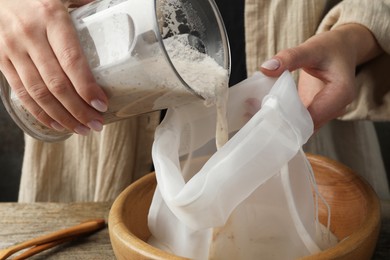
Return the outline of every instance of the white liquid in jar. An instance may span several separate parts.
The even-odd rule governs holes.
[[[111,68],[94,72],[97,81],[109,96],[109,107],[107,112],[103,114],[105,124],[135,115],[151,111],[168,108],[167,104],[173,106],[188,103],[199,99],[185,87],[167,64],[166,59],[161,53],[145,60],[123,63]],[[217,123],[216,138],[217,147],[221,147],[227,140],[227,132],[226,111],[228,71],[220,66],[214,59],[190,46],[188,42],[188,35],[183,34],[165,39],[164,43],[171,60],[180,76],[199,96],[203,97],[206,106],[216,106],[217,112]],[[59,132],[43,125],[30,114],[16,96],[12,94],[11,99],[20,120],[29,126],[30,130],[42,136],[59,136],[71,133],[67,132]]]
[[[89,7],[77,9],[72,13],[81,44],[96,80],[108,96],[108,111],[103,113],[104,125],[113,122],[136,115],[181,105],[199,100],[201,96],[207,106],[216,106],[218,111],[217,130],[217,146],[220,147],[227,139],[226,114],[226,107],[228,71],[218,64],[215,60],[221,60],[223,53],[222,49],[212,57],[205,54],[207,48],[200,39],[204,36],[205,28],[197,13],[193,11],[192,6],[181,1],[170,0],[160,2],[158,18],[163,40],[163,49],[151,25],[146,21],[153,21],[155,13],[144,11],[146,2],[141,5],[135,1],[116,1],[114,6],[112,1],[103,1]],[[13,94],[10,101],[14,109],[14,113],[25,131],[33,136],[46,141],[53,141],[64,140],[73,133],[72,129],[59,132],[42,124],[31,115],[23,106],[19,99]],[[147,5],[149,9],[154,10],[153,5]],[[184,13],[187,19],[182,19]],[[144,23],[134,23],[140,20]],[[187,29],[182,31],[183,26]]]

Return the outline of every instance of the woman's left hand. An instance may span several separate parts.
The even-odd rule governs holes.
[[[275,77],[280,76],[284,70],[288,70],[293,71],[301,68],[298,85],[298,91],[302,101],[310,113],[316,130],[332,119],[342,115],[345,111],[347,105],[351,103],[355,97],[355,73],[357,65],[361,64],[375,57],[382,51],[371,32],[363,26],[356,24],[345,24],[333,30],[315,35],[299,46],[281,51],[274,56],[271,60],[265,61],[260,69],[265,75]]]

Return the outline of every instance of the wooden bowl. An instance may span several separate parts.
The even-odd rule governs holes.
[[[313,167],[320,193],[330,205],[332,210],[331,221],[331,229],[340,241],[337,245],[314,255],[301,258],[305,260],[332,259],[370,259],[374,251],[380,228],[380,206],[378,198],[370,186],[350,169],[339,163],[321,156],[307,154]],[[155,174],[151,173],[132,184],[119,195],[111,208],[108,221],[111,243],[117,259],[165,259],[179,260],[184,258],[173,255],[151,246],[145,242],[151,236],[147,224],[147,215],[156,185]],[[327,213],[324,205],[320,204],[320,221],[326,224]]]

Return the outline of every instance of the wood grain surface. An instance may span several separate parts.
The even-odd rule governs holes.
[[[0,203],[0,248],[4,248],[31,238],[77,224],[88,219],[97,218],[107,218],[112,203],[39,203],[29,204],[7,203]],[[106,228],[86,238],[61,245],[32,257],[29,259],[67,259],[80,259],[84,260],[95,259],[115,259],[108,233],[108,229]],[[381,260],[390,259],[390,202],[382,202],[382,223],[380,235],[374,255],[373,260]]]
[[[5,248],[20,242],[61,229],[69,227],[90,219],[103,218],[107,219],[111,203],[37,203],[29,204],[7,203],[0,203],[0,248]],[[85,260],[92,259],[115,259],[111,245],[108,232],[108,227],[87,237],[81,238],[50,249],[28,259],[81,259]]]

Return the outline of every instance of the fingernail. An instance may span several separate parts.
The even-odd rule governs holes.
[[[269,70],[275,70],[279,68],[280,67],[280,63],[279,60],[275,59],[271,59],[266,61],[260,66],[263,68]]]
[[[65,130],[65,128],[57,122],[55,121],[50,124],[52,128],[53,128],[58,131],[60,131],[60,132]]]
[[[87,124],[89,128],[94,129],[92,130],[96,131],[100,132],[103,128],[103,127],[102,123],[96,120],[94,120],[92,121]]]
[[[108,107],[107,106],[105,103],[100,100],[96,99],[94,100],[92,100],[91,103],[92,107],[93,107],[97,110],[101,112],[106,112]]]
[[[89,134],[90,130],[90,129],[82,125],[78,125],[80,126],[75,127],[74,131],[78,134],[83,135],[85,136]]]

